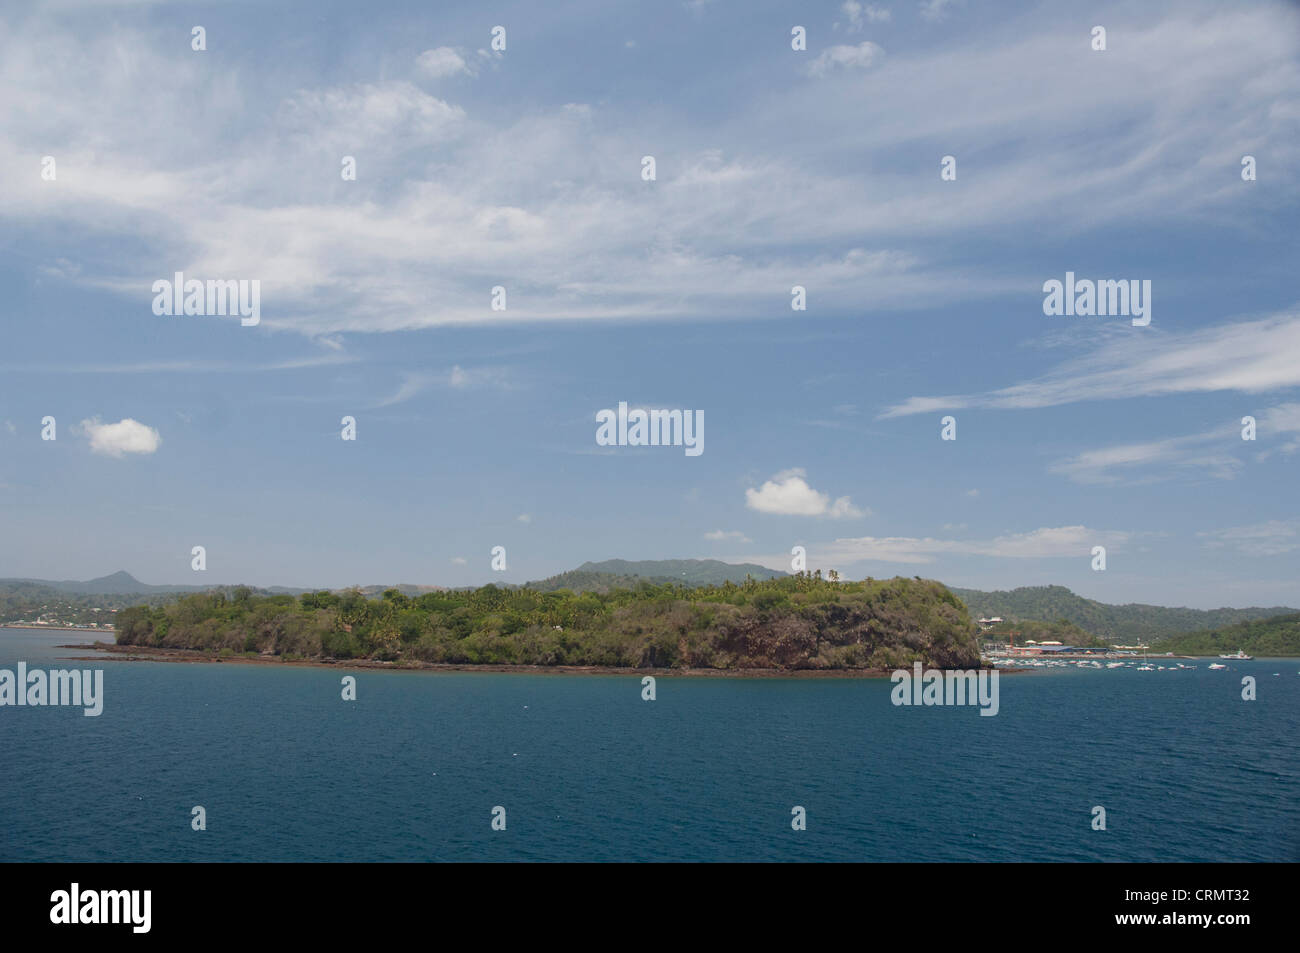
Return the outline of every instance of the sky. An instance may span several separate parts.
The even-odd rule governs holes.
[[[916,575],[983,590],[1058,583],[1100,601],[1196,606],[1300,605],[1300,245],[1300,9],[1294,4],[880,2],[443,3],[187,3],[62,0],[0,9],[0,577],[83,579],[125,569],[147,583],[308,586],[522,583],[600,559],[715,558],[791,570],[793,548],[849,579]],[[598,443],[596,414],[621,404],[703,418],[703,450]],[[259,282],[257,324],[235,314],[155,314],[155,283],[181,272],[186,280]],[[1148,316],[1045,314],[1046,282],[1076,279],[1150,282]]]

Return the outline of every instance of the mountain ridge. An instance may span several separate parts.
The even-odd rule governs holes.
[[[1297,609],[1289,607],[1223,607],[1205,610],[1138,603],[1112,604],[1086,598],[1063,586],[1050,585],[988,591],[949,587],[952,592],[965,603],[974,618],[1000,616],[1010,621],[1069,622],[1097,637],[1121,642],[1167,638],[1182,633],[1222,628],[1229,625],[1296,613]]]

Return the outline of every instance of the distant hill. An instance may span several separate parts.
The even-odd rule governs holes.
[[[213,587],[205,585],[185,586],[150,585],[141,582],[125,571],[119,571],[110,575],[84,581],[58,581],[31,579],[0,579],[0,588],[9,589],[25,586],[37,587],[60,593],[83,595],[101,594],[112,595],[144,594],[178,592],[201,592]]]
[[[148,595],[194,593],[239,588],[238,584],[213,583],[193,585],[162,584],[158,585],[143,583],[126,571],[119,571],[109,575],[83,581],[69,580],[59,581],[24,578],[0,578],[0,593],[11,593],[23,591],[81,595]],[[277,586],[269,587],[246,586],[253,592],[279,594],[300,594],[311,590],[302,588]],[[412,586],[400,586],[405,591],[416,593],[438,587]],[[379,592],[388,587],[373,586],[368,588]]]
[[[141,582],[124,570],[110,575],[84,581],[65,580],[61,581],[30,579],[0,579],[0,624],[43,619],[48,623],[76,624],[108,621],[114,611],[138,604],[158,605],[183,595],[215,591],[232,593],[239,587],[227,585],[152,585]],[[279,587],[268,589],[246,587],[255,594],[298,594],[306,590]]]
[[[588,562],[576,569],[539,580],[525,583],[524,588],[547,593],[566,588],[576,593],[593,592],[604,594],[616,589],[634,589],[644,583],[656,584],[676,583],[692,587],[723,584],[728,581],[739,584],[751,576],[757,580],[782,578],[788,575],[756,564],[730,564],[716,560],[657,560],[635,561],[613,559],[600,562]]]
[[[636,589],[641,583],[651,583],[657,585],[678,581],[665,577],[648,577],[579,570],[572,570],[539,580],[525,583],[523,588],[541,592],[554,592],[565,588],[575,593],[595,592],[601,594],[607,594],[614,589]]]
[[[1284,607],[1199,610],[1139,604],[1112,605],[1081,597],[1064,586],[1043,586],[991,592],[951,587],[951,591],[967,605],[973,618],[1000,616],[1008,620],[1067,621],[1100,638],[1122,644],[1147,642],[1195,631],[1216,629],[1242,622],[1294,613],[1297,609]]]
[[[710,559],[653,560],[633,561],[611,559],[600,562],[587,562],[578,567],[578,572],[594,572],[633,577],[672,579],[693,586],[720,585],[726,582],[743,583],[748,575],[760,580],[785,577],[789,574],[751,563],[732,564]]]
[[[447,591],[447,587],[427,585],[405,584],[397,584],[395,585],[371,585],[358,587],[360,592],[370,598],[378,598],[387,590],[396,590],[407,596],[414,597],[429,592]],[[288,589],[283,587],[274,587],[270,591],[277,594],[299,594],[303,592],[312,590]]]
[[[1188,632],[1159,641],[1154,647],[1161,651],[1190,655],[1215,655],[1234,652],[1239,649],[1250,655],[1266,657],[1281,656],[1300,657],[1300,612],[1243,622],[1201,632]]]

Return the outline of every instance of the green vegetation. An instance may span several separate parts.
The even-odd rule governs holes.
[[[553,592],[561,590],[569,590],[575,593],[593,592],[605,594],[617,589],[635,589],[646,583],[653,585],[673,584],[678,581],[667,577],[647,577],[583,570],[568,571],[542,580],[525,583],[525,588],[541,592]]]
[[[992,592],[955,588],[951,591],[964,601],[973,618],[996,616],[1022,623],[1026,620],[1062,620],[1070,622],[1107,643],[1130,644],[1153,641],[1190,631],[1214,629],[1240,622],[1297,612],[1294,608],[1285,607],[1200,610],[1139,604],[1111,605],[1084,598],[1061,586],[1044,586]]]
[[[19,622],[34,623],[38,621],[51,625],[111,625],[116,618],[115,611],[150,598],[138,594],[129,596],[110,594],[77,594],[58,589],[36,581],[14,580],[0,583],[0,625]],[[157,602],[166,601],[166,596],[153,598]]]
[[[625,667],[811,669],[894,668],[920,661],[943,667],[978,667],[978,638],[963,605],[941,583],[918,579],[831,583],[816,575],[801,574],[777,579],[692,588],[677,584],[648,584],[603,593],[499,588],[493,584],[472,590],[427,592],[412,598],[392,588],[375,601],[356,590],[259,596],[246,589],[185,596],[166,606],[136,606],[118,613],[118,644],[318,658],[387,660],[402,663],[585,665]]]
[[[1234,652],[1239,649],[1250,655],[1268,657],[1300,657],[1300,615],[1295,613],[1258,620],[1246,621],[1204,632],[1189,632],[1162,640],[1151,648],[1156,651],[1187,655],[1216,655]]]

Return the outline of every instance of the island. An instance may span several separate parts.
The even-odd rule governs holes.
[[[195,651],[226,658],[241,656],[295,661],[361,660],[413,667],[456,665],[796,671],[864,670],[883,671],[909,667],[915,661],[938,668],[980,668],[980,637],[963,603],[942,583],[917,577],[851,582],[823,577],[818,573],[700,586],[652,582],[600,592],[497,587],[426,592],[413,597],[393,588],[372,599],[358,589],[258,596],[248,588],[186,595],[164,605],[136,605],[117,613],[116,646]]]

